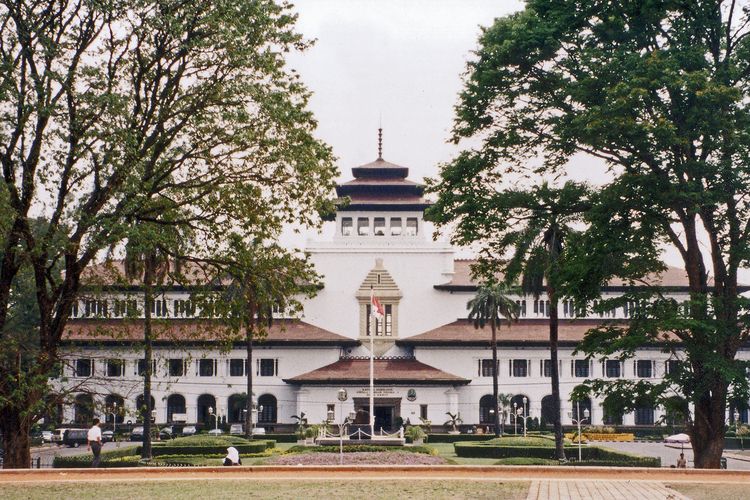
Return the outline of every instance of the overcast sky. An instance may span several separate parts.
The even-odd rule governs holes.
[[[476,49],[480,26],[489,26],[495,18],[523,8],[520,1],[499,0],[299,0],[293,3],[299,15],[298,30],[307,37],[318,40],[312,49],[290,58],[290,65],[300,72],[304,81],[314,94],[310,104],[319,122],[318,136],[333,147],[343,179],[350,179],[352,167],[375,160],[377,156],[377,129],[382,116],[385,159],[410,168],[410,178],[417,180],[437,174],[437,165],[450,159],[457,149],[446,143],[452,124],[454,107],[462,84],[461,77],[472,50]]]

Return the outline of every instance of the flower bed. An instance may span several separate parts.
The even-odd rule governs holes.
[[[354,452],[344,453],[343,463],[349,465],[440,465],[448,463],[445,459],[438,456],[421,453],[413,453],[401,451],[387,451],[383,452]],[[337,465],[341,462],[339,453],[323,452],[317,453],[309,453],[287,454],[273,458],[266,463],[270,465]]]

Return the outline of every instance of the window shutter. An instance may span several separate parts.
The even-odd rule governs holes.
[[[575,361],[573,360],[571,360],[570,363],[570,373],[571,377],[575,377],[574,366]]]
[[[198,376],[199,376],[199,360],[195,360],[195,375]]]
[[[633,375],[634,377],[638,375],[637,366],[637,362],[635,359],[633,362]]]
[[[625,364],[623,360],[620,360],[620,372],[619,376],[622,377],[626,376],[625,375]]]
[[[479,378],[482,374],[481,368],[482,366],[482,361],[483,360],[479,359],[477,361],[477,375]]]
[[[539,363],[540,369],[540,375],[544,375],[544,360],[540,360],[540,365]]]
[[[277,358],[275,358],[274,363],[274,376],[278,376],[278,371],[279,359]]]
[[[526,364],[527,366],[527,377],[531,377],[532,368],[531,364],[531,360],[527,360]]]
[[[513,375],[513,364],[514,360],[509,360],[509,376],[512,377]]]
[[[655,360],[652,360],[651,363],[651,368],[652,374],[651,372],[651,377],[656,377],[656,374],[657,364]]]

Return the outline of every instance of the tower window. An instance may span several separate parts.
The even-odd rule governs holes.
[[[390,220],[391,235],[397,236],[402,234],[402,219],[399,217],[392,217]]]
[[[418,233],[418,227],[417,218],[406,218],[406,228],[405,235],[410,236],[416,236]]]
[[[369,222],[369,218],[363,217],[359,217],[357,225],[358,235],[369,235],[370,233]]]
[[[353,222],[352,218],[346,217],[348,218],[342,218],[342,222],[341,233],[344,236],[351,236],[353,233]]]
[[[374,218],[373,231],[375,236],[385,236],[385,218],[381,217]]]

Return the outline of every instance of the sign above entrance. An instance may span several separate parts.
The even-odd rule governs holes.
[[[374,387],[374,396],[380,396],[393,395],[395,390],[391,387]],[[369,388],[361,388],[357,390],[357,395],[365,395],[369,396]]]

